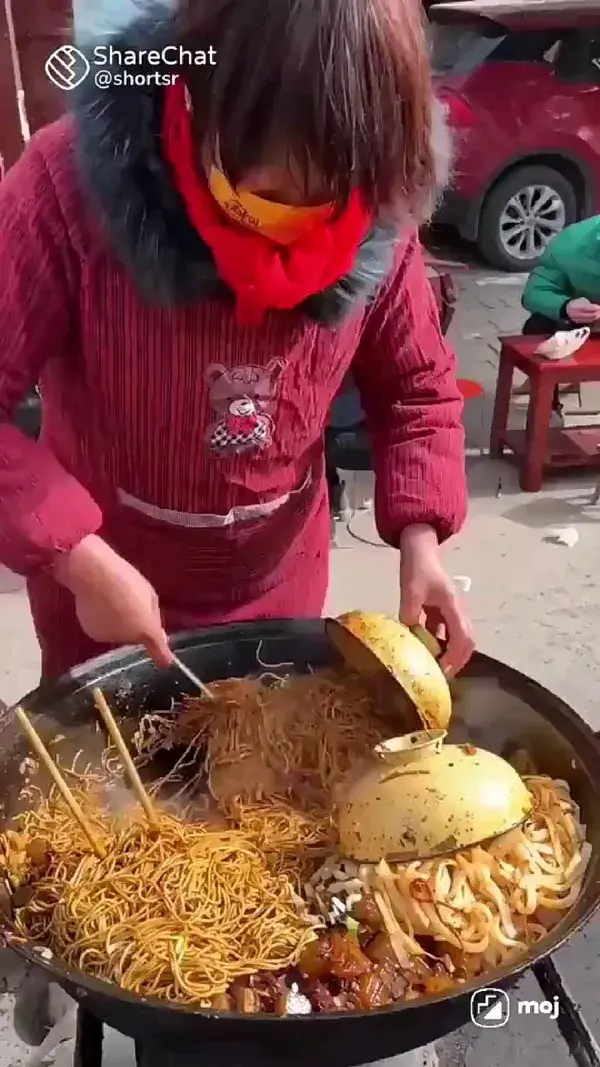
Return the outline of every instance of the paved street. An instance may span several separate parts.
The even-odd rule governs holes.
[[[479,381],[485,389],[484,399],[469,402],[466,415],[472,512],[465,530],[447,549],[448,566],[453,574],[471,577],[470,607],[481,650],[528,673],[559,694],[600,730],[600,651],[600,609],[598,590],[600,508],[588,507],[594,476],[569,476],[553,481],[538,495],[520,493],[515,472],[508,462],[496,463],[478,452],[487,442],[497,367],[499,333],[518,332],[524,319],[519,303],[523,278],[493,274],[474,263],[468,271],[455,273],[462,297],[451,335],[458,354],[461,376]],[[379,544],[370,513],[358,511],[347,529],[339,530],[340,547],[333,549],[329,609],[336,612],[355,607],[393,612],[397,610],[397,563],[395,553]],[[546,1018],[526,1017],[493,1032],[468,1028],[444,1044],[439,1052],[441,1067],[513,1067],[539,1067],[548,1060],[555,1067],[573,1064],[555,1024]],[[12,702],[37,683],[38,658],[23,592],[0,595],[0,696]],[[593,926],[585,937],[562,953],[559,960],[575,998],[583,1004],[590,1023],[600,1028],[597,994],[600,932]],[[12,1000],[7,993],[0,1004],[0,1067],[20,1067],[28,1061],[24,1047],[16,1041],[11,1024]],[[579,542],[571,549],[550,542],[550,530],[566,524],[577,527]],[[540,996],[531,976],[526,977],[522,995],[532,999]],[[514,419],[523,418],[523,397],[515,402]],[[358,485],[356,495],[369,495],[368,486]],[[496,496],[500,476],[503,495]],[[69,1062],[65,1049],[60,1064]],[[116,1058],[107,1067],[117,1067]]]

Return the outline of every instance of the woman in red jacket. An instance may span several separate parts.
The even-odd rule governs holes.
[[[321,615],[328,581],[329,530],[322,436],[332,400],[350,366],[370,425],[377,481],[376,508],[380,536],[401,551],[402,618],[412,624],[424,610],[445,622],[449,637],[446,667],[456,670],[471,654],[472,638],[440,560],[439,545],[462,525],[466,504],[461,407],[452,355],[443,342],[415,227],[431,207],[436,190],[435,114],[418,0],[181,0],[176,13],[139,21],[93,56],[72,115],[39,132],[0,187],[0,413],[0,562],[28,577],[32,610],[43,654],[43,676],[54,676],[112,644],[142,642],[159,665],[170,660],[165,631],[257,617]],[[38,380],[43,398],[43,431],[35,444],[9,421],[17,404]]]

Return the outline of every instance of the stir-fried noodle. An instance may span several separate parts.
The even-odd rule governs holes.
[[[224,809],[234,808],[241,801],[247,803],[273,797],[288,797],[303,807],[318,808],[330,815],[334,788],[369,755],[374,745],[390,736],[399,724],[379,713],[372,695],[359,678],[333,670],[280,679],[270,674],[257,679],[233,679],[213,684],[214,701],[191,697],[171,715],[145,715],[136,741],[141,752],[151,755],[167,746],[186,746],[186,768],[196,760],[198,773],[203,783],[207,778],[212,795]]]
[[[546,935],[578,898],[591,850],[566,784],[538,776],[527,781],[535,802],[534,814],[524,826],[507,833],[484,848],[480,846],[445,857],[390,867],[385,861],[361,871],[367,890],[383,898],[384,909],[394,914],[407,954],[424,956],[418,937],[432,937],[447,949],[471,977],[517,957]]]
[[[97,977],[106,978],[135,993],[190,1004],[210,1004],[212,997],[226,991],[235,978],[262,970],[280,970],[296,962],[306,943],[314,936],[312,924],[302,916],[288,880],[272,872],[258,844],[240,831],[212,832],[202,825],[186,823],[169,815],[161,815],[158,834],[150,834],[141,812],[130,812],[126,823],[120,824],[82,793],[80,802],[108,851],[105,860],[95,856],[69,810],[55,798],[26,815],[14,845],[24,845],[25,865],[34,868],[37,860],[44,868],[42,876],[32,884],[28,902],[17,910],[16,931],[46,945],[66,962]]]

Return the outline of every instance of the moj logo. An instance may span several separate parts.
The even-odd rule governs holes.
[[[80,86],[90,72],[90,64],[85,55],[78,49],[71,45],[63,45],[52,53],[48,58],[45,64],[45,72],[49,80],[62,91],[70,91]]]
[[[486,988],[476,991],[471,995],[470,1008],[471,1020],[476,1025],[483,1028],[495,1028],[504,1026],[508,1023],[510,1016],[510,1003],[507,993],[503,990],[495,988]]]
[[[475,991],[471,996],[470,1009],[472,1022],[476,1025],[483,1028],[495,1028],[504,1026],[509,1022],[511,1011],[511,1003],[507,994],[504,990],[491,987]],[[559,996],[555,996],[550,1000],[529,1000],[515,999],[516,1009],[516,1014],[520,1016],[527,1015],[541,1016],[554,1020],[558,1018],[560,1010]]]
[[[519,1000],[517,1003],[517,1011],[519,1015],[542,1015],[554,1020],[558,1018],[560,1007],[559,997],[555,996],[550,1000],[538,1001],[528,1000]]]

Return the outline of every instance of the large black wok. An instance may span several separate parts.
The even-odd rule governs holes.
[[[372,1013],[284,1018],[229,1015],[171,1007],[157,1000],[145,1000],[42,957],[28,944],[16,950],[44,969],[77,1000],[110,1026],[138,1040],[198,1054],[214,1062],[254,1066],[271,1060],[306,1064],[320,1062],[349,1067],[384,1058],[424,1045],[463,1025],[468,1020],[470,995],[477,982],[452,995],[439,995]],[[493,977],[489,984],[506,985],[533,962],[553,951],[589,918],[597,906],[600,892],[600,747],[590,730],[567,705],[536,683],[492,659],[478,654],[457,684],[456,710],[450,739],[474,741],[506,756],[515,748],[526,749],[540,770],[568,780],[582,811],[594,851],[587,880],[579,902],[539,950]],[[99,756],[104,742],[97,729],[89,687],[99,683],[121,717],[138,717],[142,710],[165,708],[186,689],[176,671],[157,672],[140,650],[126,650],[95,659],[55,684],[36,690],[22,702],[44,738],[66,735],[61,745],[66,758],[82,747],[90,757]],[[173,645],[184,661],[206,681],[256,672],[258,647],[262,661],[271,664],[293,662],[298,672],[331,663],[334,658],[320,621],[295,622],[279,621],[229,626],[178,636]],[[27,746],[8,711],[0,722],[0,779],[3,796],[0,808],[0,824],[18,811]]]

